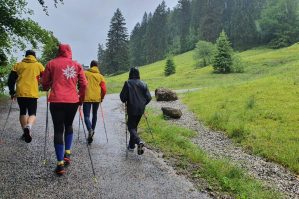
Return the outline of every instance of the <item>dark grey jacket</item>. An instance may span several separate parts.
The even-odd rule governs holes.
[[[127,103],[127,109],[128,115],[141,115],[144,113],[145,107],[151,100],[152,99],[146,83],[138,79],[129,79],[129,80],[125,82],[121,92],[120,94],[120,98],[123,103]]]

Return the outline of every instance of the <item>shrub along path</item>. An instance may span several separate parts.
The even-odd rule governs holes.
[[[238,165],[249,172],[250,175],[265,182],[268,186],[283,192],[290,198],[299,198],[299,179],[295,175],[285,168],[280,165],[270,162],[268,162],[262,158],[246,153],[242,148],[237,146],[226,136],[221,132],[214,131],[205,127],[201,122],[197,120],[194,114],[188,110],[188,108],[178,100],[174,102],[157,102],[153,100],[150,106],[156,110],[161,110],[161,106],[167,106],[182,109],[183,115],[179,120],[170,119],[168,123],[174,124],[196,131],[198,134],[193,140],[199,147],[205,151],[210,155],[216,158],[225,158],[229,159],[231,163]]]

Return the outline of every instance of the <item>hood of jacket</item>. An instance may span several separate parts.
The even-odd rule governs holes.
[[[93,66],[87,71],[94,73],[100,73],[100,71],[97,66]]]
[[[59,45],[58,56],[65,57],[71,59],[72,59],[72,54],[71,47],[67,44],[61,44]]]
[[[140,74],[138,69],[134,67],[135,68],[131,68],[129,72],[129,79],[140,79]]]
[[[37,62],[37,60],[33,55],[29,55],[23,59],[22,62],[29,63],[33,63]]]

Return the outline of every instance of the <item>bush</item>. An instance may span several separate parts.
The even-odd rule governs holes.
[[[289,46],[291,43],[289,37],[287,35],[283,35],[283,34],[278,38],[276,38],[272,40],[269,44],[271,48],[276,49],[277,49]]]
[[[206,41],[199,41],[196,45],[195,53],[194,58],[196,62],[196,66],[199,67],[204,67],[210,65],[212,62],[213,57],[215,53],[216,48],[215,48],[214,44],[211,43]]]
[[[216,53],[213,60],[213,66],[215,71],[221,73],[229,73],[232,71],[233,61],[232,56],[233,50],[231,46],[231,44],[225,32],[223,30],[220,34],[220,35],[216,42],[216,49],[217,47]]]
[[[232,67],[231,72],[238,73],[243,73],[244,71],[244,67],[245,69],[244,63],[239,55],[234,55],[233,58],[233,63]]]
[[[168,76],[172,74],[175,74],[176,70],[175,69],[175,65],[173,59],[173,57],[171,56],[169,56],[166,61],[165,72],[164,70],[165,76]]]
[[[12,67],[16,62],[16,60],[14,59],[12,59],[5,62],[0,63],[0,94],[4,94],[5,92],[5,87],[7,86],[8,76],[10,72]]]

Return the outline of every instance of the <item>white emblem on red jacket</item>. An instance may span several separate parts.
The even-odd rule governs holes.
[[[76,72],[74,66],[67,66],[67,68],[65,69],[63,69],[63,73],[66,77],[68,79],[77,77],[76,76]]]

